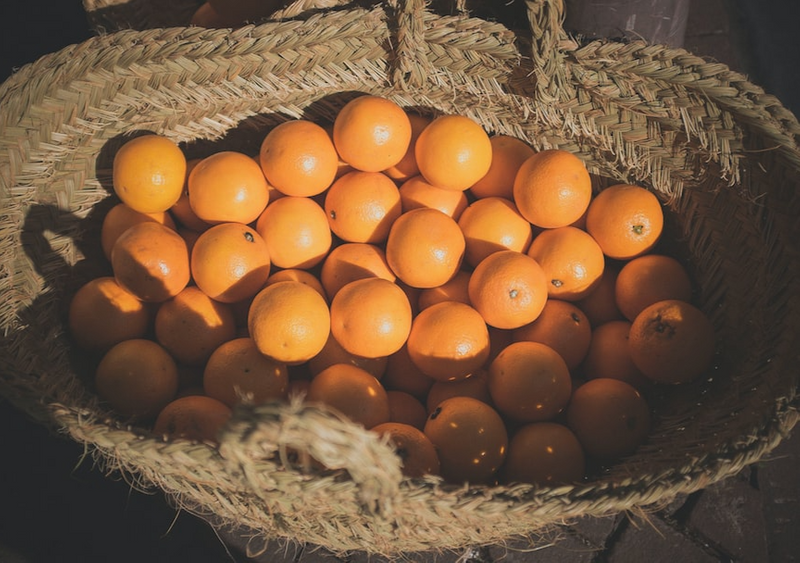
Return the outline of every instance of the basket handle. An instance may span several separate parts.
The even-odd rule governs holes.
[[[533,73],[536,80],[536,89],[541,102],[552,103],[574,95],[574,89],[569,78],[569,65],[565,63],[569,52],[578,48],[577,42],[568,36],[563,26],[565,15],[564,0],[525,0],[531,35],[531,54],[533,65]]]
[[[237,406],[230,421],[220,436],[219,451],[231,475],[241,475],[247,489],[261,495],[276,489],[275,475],[265,470],[264,462],[268,460],[280,469],[287,469],[300,480],[307,480],[300,466],[305,465],[310,469],[310,461],[314,460],[330,471],[345,470],[357,488],[356,496],[364,507],[372,513],[384,513],[390,509],[393,498],[397,496],[403,476],[400,459],[386,437],[382,437],[349,420],[345,416],[322,404],[304,402],[302,396],[294,396],[287,402]]]
[[[388,0],[388,6],[394,13],[394,20],[397,27],[394,38],[396,42],[394,67],[392,73],[392,83],[403,90],[408,91],[422,87],[435,70],[426,53],[425,44],[425,25],[424,18],[426,6],[426,0]]]
[[[570,38],[563,27],[565,13],[564,0],[525,0],[531,36],[531,55],[538,93],[543,102],[552,102],[564,97],[565,90],[571,89],[566,62],[567,52],[577,48],[577,42]],[[392,83],[403,90],[409,91],[423,87],[429,76],[435,74],[435,67],[428,58],[425,42],[425,22],[426,0],[387,0],[388,7],[392,10],[396,26],[394,55],[395,59],[392,74]],[[458,13],[467,14],[465,0],[456,0],[455,6]]]

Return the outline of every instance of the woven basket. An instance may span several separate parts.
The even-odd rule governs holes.
[[[460,15],[438,15],[424,10],[419,0],[322,12],[298,19],[244,27],[236,31],[177,28],[117,31],[71,46],[22,68],[0,87],[0,218],[0,336],[0,394],[36,419],[85,446],[108,472],[121,472],[137,486],[160,489],[179,506],[222,527],[248,531],[254,550],[271,537],[314,543],[338,552],[356,550],[387,555],[431,549],[454,549],[534,534],[577,517],[647,509],[730,476],[769,453],[797,422],[800,317],[799,278],[800,157],[797,120],[780,102],[722,64],[711,63],[682,50],[636,42],[627,44],[597,41],[581,46],[562,32],[562,0],[528,0],[529,32],[516,34],[502,25]],[[165,442],[119,420],[94,397],[87,373],[69,345],[64,322],[65,304],[74,288],[94,274],[99,218],[112,203],[109,172],[112,155],[128,134],[142,129],[167,135],[198,156],[218,146],[240,146],[251,152],[267,127],[292,116],[328,121],[355,91],[378,94],[431,113],[459,113],[472,117],[491,132],[519,136],[537,149],[562,148],[581,156],[593,174],[598,188],[621,181],[641,184],[656,193],[666,206],[670,233],[691,265],[701,301],[719,333],[719,355],[714,371],[693,384],[661,390],[654,402],[657,422],[649,439],[635,454],[579,485],[554,488],[453,486],[432,478],[403,480],[398,461],[384,440],[324,409],[301,403],[238,408],[218,447],[181,441]],[[308,452],[332,470],[306,472],[288,462],[286,451]]]

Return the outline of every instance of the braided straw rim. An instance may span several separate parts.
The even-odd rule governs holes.
[[[517,535],[534,535],[574,518],[645,509],[716,482],[761,459],[791,430],[798,418],[798,215],[800,208],[800,127],[791,112],[741,75],[680,50],[638,43],[577,43],[562,31],[563,6],[560,0],[528,0],[530,35],[516,34],[500,25],[462,15],[443,16],[424,11],[420,0],[335,10],[233,30],[208,30],[181,27],[121,31],[100,36],[49,55],[21,69],[0,87],[0,250],[1,328],[0,393],[32,416],[83,445],[109,473],[119,471],[136,486],[160,488],[184,508],[221,526],[250,530],[254,553],[271,537],[313,543],[338,552],[357,550],[387,555],[499,542]],[[109,163],[115,149],[134,131],[160,132],[200,154],[221,140],[249,149],[267,126],[294,116],[328,120],[356,92],[375,93],[433,114],[460,113],[472,117],[491,132],[519,136],[538,149],[563,148],[580,156],[594,175],[597,190],[612,182],[636,182],[653,190],[669,209],[669,228],[692,263],[704,307],[721,336],[717,366],[704,380],[661,393],[653,436],[634,455],[584,484],[554,488],[453,486],[435,478],[403,479],[397,460],[386,442],[321,407],[302,403],[238,408],[218,447],[182,441],[166,442],[116,418],[95,397],[69,346],[64,327],[64,303],[74,287],[91,275],[92,242],[98,214],[109,205]],[[331,469],[323,472],[296,464],[289,452],[315,457]]]

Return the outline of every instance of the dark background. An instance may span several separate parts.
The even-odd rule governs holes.
[[[225,548],[208,525],[168,506],[160,494],[141,494],[117,478],[106,478],[87,458],[80,462],[83,452],[77,444],[52,435],[0,399],[0,562],[112,561],[116,562],[219,561],[244,561],[244,557]],[[777,96],[791,111],[800,112],[800,80],[795,0],[730,0],[725,3],[732,18],[729,30],[751,80]],[[0,81],[4,81],[15,69],[48,53],[92,36],[80,0],[27,0],[20,2],[0,1],[0,42]]]

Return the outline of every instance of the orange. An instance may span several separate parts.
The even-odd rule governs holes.
[[[386,239],[393,222],[401,215],[402,209],[399,191],[395,183],[387,176],[380,172],[366,172],[357,170],[343,175],[334,182],[325,195],[324,207],[331,230],[341,239],[348,242],[383,243]]]
[[[405,157],[412,138],[412,126],[408,115],[403,108],[393,101],[379,96],[369,95],[362,95],[347,102],[336,115],[333,126],[333,142],[342,160],[357,170],[371,172],[380,172],[396,165]]]
[[[120,342],[113,346],[105,353],[97,366],[95,374],[95,385],[98,396],[121,416],[139,419],[150,419],[155,417],[167,403],[175,397],[178,387],[178,371],[175,361],[161,345],[149,339],[131,339]]]
[[[268,183],[286,195],[310,197],[321,193],[329,187],[335,178],[339,164],[339,157],[329,135],[322,126],[308,120],[296,119],[281,123],[269,131],[262,142],[260,149],[260,164]]]
[[[330,305],[331,333],[338,343],[348,352],[362,357],[373,358],[387,356],[396,352],[403,346],[411,330],[412,312],[407,296],[400,287],[390,281],[375,277],[369,277],[351,282],[342,287],[333,297]]]
[[[422,289],[440,286],[450,280],[461,267],[466,245],[463,233],[454,219],[438,210],[429,208],[419,208],[403,213],[393,224],[386,242],[385,252],[389,266],[399,279],[410,286]]]
[[[547,300],[548,292],[548,285],[544,270],[534,259],[525,254],[511,250],[504,250],[493,253],[480,262],[472,273],[468,286],[469,297],[472,304],[490,326],[502,329],[514,329],[534,321],[541,313]]]
[[[257,219],[255,228],[264,241],[272,264],[280,268],[290,268],[309,269],[322,262],[332,245],[332,234],[327,222],[325,212],[320,205],[312,199],[304,197],[287,196],[279,199],[267,206]]]
[[[566,424],[574,432],[585,452],[588,456],[603,461],[612,461],[631,453],[644,442],[650,430],[651,418],[649,406],[640,393],[630,385],[617,379],[601,378],[588,381],[575,390],[566,412]]]
[[[68,312],[68,325],[70,334],[78,347],[84,350],[103,351],[124,340],[144,337],[150,325],[150,314],[144,303],[131,293],[119,285],[113,276],[102,276],[92,279],[81,286],[71,299]]]
[[[423,401],[435,380],[422,372],[412,361],[406,344],[401,349],[388,357],[385,373],[381,380],[386,389],[407,392],[419,400]]]
[[[520,139],[509,135],[498,134],[490,137],[492,148],[492,161],[488,172],[470,187],[469,191],[475,198],[496,197],[501,197],[509,200],[513,199],[513,188],[516,175],[523,162],[534,154],[534,150],[526,143]]]
[[[249,156],[240,152],[227,150],[214,153],[204,158],[194,166],[187,180],[190,207],[196,216],[203,221],[210,224],[233,222],[247,224],[257,219],[269,202],[269,194],[266,180],[259,165]]]
[[[611,320],[594,328],[588,350],[582,366],[582,374],[585,379],[610,378],[622,380],[631,385],[642,393],[648,386],[648,380],[641,371],[633,362],[628,341],[632,322],[625,320]]]
[[[508,443],[508,435],[504,422],[498,413],[489,405],[471,397],[452,397],[439,404],[429,416],[424,429],[424,433],[436,447],[439,457],[442,477],[450,483],[461,484],[465,482],[473,484],[489,484],[494,480],[496,473],[505,460]]]
[[[457,221],[470,203],[465,192],[440,188],[429,183],[420,175],[416,175],[403,182],[399,188],[403,212],[422,207],[436,209],[448,215]]]
[[[390,413],[390,422],[407,424],[421,430],[423,429],[428,414],[425,407],[419,399],[406,392],[394,390],[387,390],[387,396],[389,401]]]
[[[315,289],[299,281],[284,281],[267,286],[256,294],[251,304],[248,315],[248,327],[249,333],[262,353],[280,362],[291,364],[296,364],[308,361],[323,349],[330,333],[330,312],[326,301]]]
[[[411,125],[411,138],[406,152],[401,160],[396,164],[382,171],[393,180],[398,183],[403,182],[414,176],[419,175],[419,169],[416,162],[415,149],[416,141],[420,133],[432,120],[429,116],[425,116],[411,112],[406,112]]]
[[[513,186],[513,198],[521,214],[534,225],[546,229],[568,226],[578,221],[587,209],[592,198],[591,178],[583,162],[576,155],[558,148],[537,152],[526,160],[519,168]]]
[[[444,115],[436,118],[420,133],[415,146],[415,154],[420,173],[429,183],[441,188],[462,191],[466,190],[485,175],[489,171],[492,159],[492,145],[488,135],[480,124],[468,117],[461,115]]]
[[[176,226],[172,217],[168,212],[143,213],[134,210],[124,203],[119,203],[110,209],[104,216],[101,228],[101,244],[104,255],[110,260],[112,247],[122,233],[135,224],[148,221],[159,223],[176,231]]]
[[[325,259],[320,270],[319,280],[329,297],[333,298],[343,286],[352,281],[369,277],[377,277],[393,282],[397,279],[388,265],[384,251],[380,246],[366,243],[344,243],[332,249]]]
[[[528,483],[540,486],[556,486],[581,483],[586,473],[586,461],[583,449],[575,434],[563,424],[552,422],[537,422],[527,424],[519,428],[510,439],[505,463],[501,471],[501,480],[504,484],[521,483]]]
[[[407,349],[412,362],[426,375],[436,380],[453,381],[467,378],[482,367],[490,352],[490,344],[487,326],[480,314],[470,306],[456,301],[444,301],[431,306],[419,312],[413,321],[407,341]]]
[[[424,289],[420,291],[418,298],[418,306],[420,310],[424,309],[436,303],[443,301],[458,301],[470,305],[470,300],[468,290],[469,281],[471,276],[470,272],[463,270],[459,270],[452,279],[437,287]]]
[[[648,252],[656,245],[663,231],[664,218],[662,206],[656,195],[642,187],[625,184],[617,184],[601,191],[593,199],[586,214],[586,229],[599,244],[606,256],[621,260],[627,260]]]
[[[160,302],[176,295],[187,286],[191,276],[188,250],[185,241],[175,230],[156,222],[142,222],[131,227],[119,236],[112,249],[111,262],[114,275],[118,283],[144,302]]]
[[[548,297],[571,301],[576,301],[585,297],[599,284],[605,265],[605,258],[599,245],[587,232],[571,226],[544,230],[535,237],[528,250],[527,254],[538,262],[544,271],[548,282]]]
[[[624,316],[631,321],[646,307],[658,301],[669,299],[676,299],[689,302],[692,298],[693,290],[692,282],[686,269],[678,260],[669,256],[657,254],[650,254],[637,257],[624,264],[618,275],[615,286],[615,298],[617,305]]]
[[[176,296],[162,303],[159,307],[155,317],[155,338],[178,362],[188,365],[203,365],[217,347],[236,336],[236,325],[233,313],[229,305],[212,299],[195,286],[188,286]]]
[[[327,294],[321,283],[320,279],[310,272],[306,270],[294,268],[289,268],[276,271],[269,276],[265,283],[265,286],[273,284],[282,281],[298,281],[310,286],[317,291],[323,298],[328,299]]]
[[[376,426],[371,429],[381,436],[388,436],[389,441],[402,461],[402,473],[407,477],[421,477],[427,475],[438,475],[440,471],[440,465],[436,449],[428,437],[418,428],[404,423],[388,422]]]
[[[259,404],[275,400],[283,400],[287,399],[289,378],[288,367],[261,354],[252,338],[236,338],[227,341],[216,348],[208,359],[203,372],[203,389],[208,396],[216,399],[232,408],[237,404],[244,401],[250,404]]]
[[[362,425],[368,429],[389,421],[390,414],[388,398],[385,390],[376,378],[364,370],[350,364],[334,364],[321,372],[314,377],[309,385],[307,398],[307,402],[320,402],[334,409],[347,417],[354,422]]]
[[[635,365],[651,380],[661,383],[685,383],[696,379],[711,368],[715,353],[715,333],[713,325],[705,313],[693,305],[684,301],[671,299],[657,302],[645,308],[633,321],[630,329],[629,342],[631,357]]]
[[[577,369],[588,352],[592,336],[592,331],[588,318],[575,304],[566,301],[555,299],[548,299],[539,317],[531,323],[515,329],[512,336],[515,341],[531,341],[545,344],[554,349],[564,360],[571,372]]]
[[[161,436],[167,439],[182,439],[217,444],[219,433],[232,416],[231,409],[223,403],[210,397],[201,395],[190,395],[175,399],[163,408],[155,422],[153,430],[154,434]]]
[[[257,231],[246,225],[238,223],[223,223],[212,227],[200,235],[194,245],[191,257],[191,265],[192,277],[199,288],[213,299],[227,303],[234,303],[251,297],[262,288],[270,274],[271,264],[269,252],[265,241]]]
[[[594,327],[613,320],[620,320],[624,318],[617,305],[615,293],[616,280],[621,266],[617,262],[607,260],[599,282],[587,295],[575,302],[586,315],[590,323]]]
[[[115,154],[112,167],[112,179],[114,191],[121,201],[133,209],[143,213],[156,213],[166,211],[177,202],[183,190],[187,164],[184,154],[178,145],[170,139],[157,134],[145,134],[131,139],[124,143]]]
[[[493,404],[498,411],[514,420],[522,422],[537,422],[551,420],[565,408],[570,399],[572,391],[572,383],[568,367],[562,357],[550,347],[542,343],[526,341],[519,341],[511,344],[499,353],[488,369],[488,385]]]
[[[463,212],[458,221],[466,242],[465,259],[468,264],[473,267],[490,254],[502,250],[513,250],[519,252],[526,252],[533,238],[532,225],[523,217],[519,213],[516,206],[512,201],[498,197],[488,197],[474,202]]]
[[[481,401],[490,405],[492,404],[488,386],[488,373],[485,369],[481,369],[476,372],[465,379],[454,381],[435,381],[428,392],[426,400],[426,409],[427,413],[432,413],[439,404],[446,399],[453,397],[460,396],[470,397]]]
[[[335,364],[348,363],[363,369],[371,374],[379,380],[383,377],[388,361],[388,356],[368,357],[359,356],[351,353],[345,350],[332,335],[330,335],[323,349],[316,355],[308,361],[308,368],[312,376],[317,374],[328,367]]]

